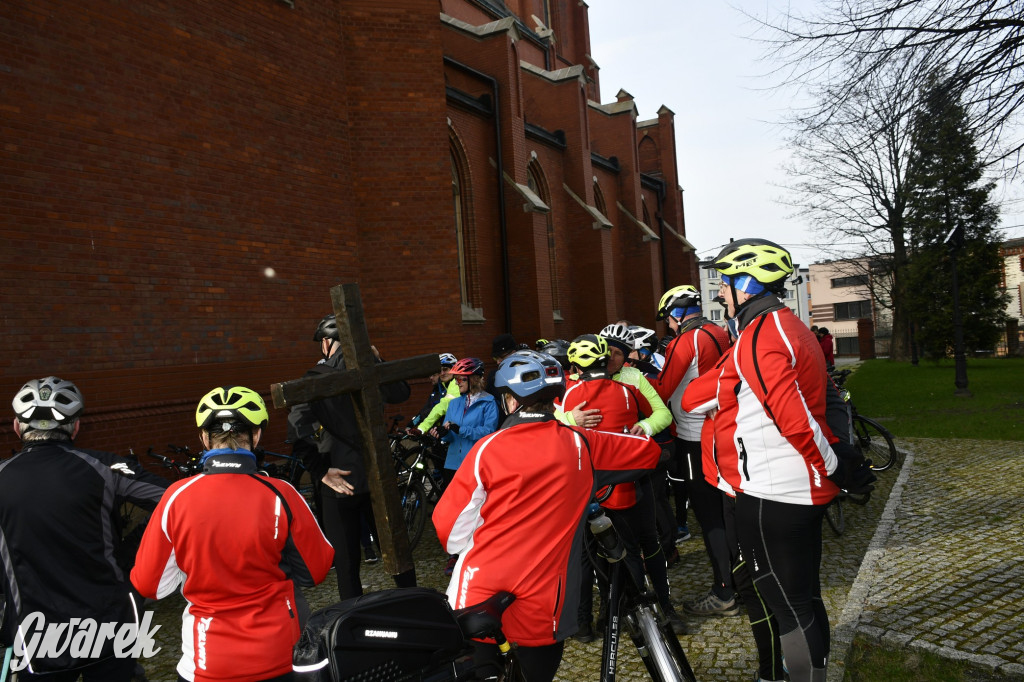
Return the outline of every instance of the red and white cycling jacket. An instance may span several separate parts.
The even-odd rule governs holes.
[[[584,409],[600,409],[602,418],[596,430],[622,434],[627,432],[636,424],[652,413],[653,409],[649,402],[636,387],[610,379],[592,379],[574,383],[566,392],[562,400],[562,406],[565,411],[570,411],[585,401]],[[636,504],[636,492],[634,483],[625,483],[616,486],[612,492],[602,504],[605,508],[618,510],[630,508]]]
[[[710,370],[729,346],[729,336],[725,329],[703,318],[698,318],[683,324],[682,331],[666,348],[664,365],[658,376],[650,381],[671,411],[674,419],[674,433],[678,439],[696,442],[701,441],[701,432],[705,419],[704,414],[692,414],[684,409],[681,403],[683,393],[690,382]]]
[[[596,486],[635,480],[657,465],[661,447],[648,437],[592,431],[564,425],[550,415],[525,412],[525,408],[507,419],[502,429],[475,444],[434,509],[432,518],[440,541],[448,552],[459,556],[447,593],[453,609],[474,605],[503,590],[516,594],[516,601],[504,612],[502,630],[509,640],[524,646],[540,646],[562,641],[576,632],[586,508]]]
[[[683,397],[682,407],[697,412],[719,409],[714,418],[715,460],[720,474],[734,491],[773,501],[800,504],[826,504],[834,498],[839,489],[826,477],[838,465],[829,443],[836,440],[825,423],[826,375],[823,355],[813,333],[786,307],[755,317],[742,331],[731,352],[717,371],[710,372],[691,382]]]
[[[187,601],[182,624],[182,656],[176,669],[186,680],[261,680],[283,675],[292,671],[292,649],[301,632],[293,580],[306,587],[322,582],[331,566],[334,552],[301,495],[287,482],[256,475],[255,458],[244,454],[211,455],[206,464],[207,471],[218,465],[230,473],[201,474],[172,484],[156,508],[143,537],[130,580],[146,598],[163,598],[179,588]]]

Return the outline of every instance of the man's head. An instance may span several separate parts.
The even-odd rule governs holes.
[[[751,238],[734,241],[727,245],[714,260],[713,267],[721,273],[720,293],[725,301],[729,317],[734,318],[747,301],[768,295],[780,296],[784,294],[785,282],[794,269],[790,253],[778,244],[764,239]]]
[[[263,428],[267,424],[269,416],[265,403],[259,394],[248,388],[241,386],[215,387],[201,399],[197,406],[195,418],[204,445],[207,449],[222,448],[251,450],[258,442]]]
[[[664,293],[659,302],[656,318],[659,322],[664,319],[672,331],[677,332],[683,320],[699,316],[701,312],[701,304],[700,293],[693,285],[681,285],[668,290]]]
[[[608,376],[607,369],[610,357],[610,352],[606,341],[602,336],[591,334],[586,334],[578,337],[571,342],[568,351],[568,359],[571,367],[584,379],[590,379]]]
[[[564,370],[569,370],[568,354],[569,342],[563,339],[555,339],[550,341],[541,348],[539,352],[549,355],[558,361]]]
[[[492,346],[492,358],[497,362],[501,362],[507,355],[520,348],[512,334],[505,333],[497,336],[493,339]]]
[[[534,410],[546,412],[553,411],[553,401],[562,397],[565,390],[564,374],[558,361],[546,354],[528,350],[521,350],[508,355],[499,366],[495,374],[495,387],[502,391],[502,400],[507,413],[511,414],[521,407],[527,407]]]
[[[318,324],[314,336],[314,341],[320,343],[322,356],[326,359],[331,357],[340,350],[339,336],[339,332],[335,315],[332,313],[323,317]]]
[[[14,424],[15,431],[24,442],[48,440],[59,440],[70,441],[78,434],[79,418],[85,404],[80,391],[73,383],[53,376],[28,381],[19,389],[11,403],[15,413]]]
[[[451,370],[459,360],[451,353],[441,353],[439,356],[441,370],[439,374],[438,379],[442,386],[448,383],[452,377]]]
[[[607,371],[610,376],[614,376],[623,366],[627,358],[633,349],[634,342],[633,335],[627,324],[618,322],[607,325],[601,332],[599,336],[606,341],[609,352],[609,359],[607,365]]]
[[[631,326],[630,331],[633,335],[633,349],[628,356],[629,359],[647,361],[656,352],[659,342],[656,332],[651,329],[638,326]]]

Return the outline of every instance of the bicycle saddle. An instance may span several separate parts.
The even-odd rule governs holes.
[[[497,593],[483,602],[466,608],[454,611],[456,618],[461,630],[467,638],[482,638],[491,637],[500,630],[502,612],[515,601],[516,597],[511,593],[503,591]]]

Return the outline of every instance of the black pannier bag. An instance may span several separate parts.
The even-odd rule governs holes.
[[[293,664],[297,680],[304,682],[342,682],[348,680],[372,680],[381,682],[426,679],[446,662],[457,658],[467,646],[459,626],[444,594],[428,588],[405,588],[380,591],[338,603],[318,610],[311,615],[293,651]]]

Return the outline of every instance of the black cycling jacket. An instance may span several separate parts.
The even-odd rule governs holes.
[[[10,641],[19,621],[37,611],[43,614],[46,623],[68,623],[73,618],[119,623],[135,621],[129,598],[129,578],[117,561],[120,540],[114,519],[119,506],[125,499],[145,509],[153,510],[167,486],[138,475],[138,463],[108,453],[77,448],[69,442],[47,441],[32,444],[0,465],[0,557],[3,573],[0,579],[7,602],[4,615],[4,639]],[[66,652],[62,657],[30,660],[32,671],[52,671],[77,667],[94,661],[72,659]]]

